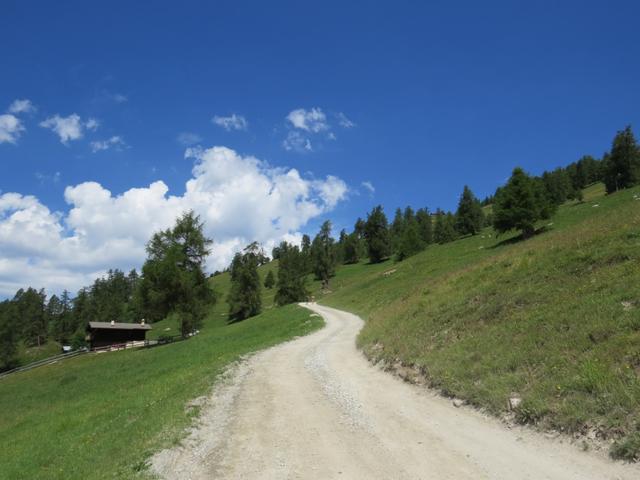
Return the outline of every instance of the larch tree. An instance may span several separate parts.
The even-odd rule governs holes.
[[[515,229],[521,231],[524,239],[532,236],[535,231],[535,224],[540,220],[549,218],[555,212],[555,207],[548,197],[543,185],[542,180],[531,177],[520,168],[515,168],[507,184],[497,192],[493,209],[494,218],[493,223],[495,229],[499,234]]]
[[[384,213],[382,206],[378,205],[368,215],[365,226],[365,230],[364,234],[367,245],[368,253],[371,263],[378,263],[388,258],[391,254],[391,241],[387,218]]]
[[[318,234],[314,239],[311,246],[313,271],[316,279],[321,281],[323,290],[329,287],[329,279],[335,275],[336,255],[334,241],[331,235],[331,223],[327,220],[322,225]]]
[[[274,288],[275,284],[275,276],[272,270],[270,270],[267,274],[265,278],[264,283],[265,288],[270,289]]]
[[[456,214],[455,228],[460,235],[475,235],[483,228],[484,216],[480,202],[475,196],[469,187],[465,185],[459,201],[458,207]]]
[[[260,261],[260,254],[261,250],[257,242],[254,242],[244,249],[243,253],[236,253],[231,264],[230,272],[231,284],[227,300],[229,307],[229,320],[234,321],[243,320],[260,313],[262,305],[261,298],[261,282],[259,277],[258,268]]]
[[[203,234],[204,226],[199,217],[190,211],[178,218],[174,227],[154,234],[146,247],[148,257],[144,264],[138,290],[142,312],[148,321],[154,322],[162,319],[171,313],[176,313],[180,319],[182,335],[186,335],[198,327],[206,314],[208,306],[216,300],[209,285],[204,270],[204,263],[213,242]]]
[[[307,274],[305,270],[304,258],[299,248],[284,242],[280,244],[280,249],[277,280],[277,289],[275,297],[275,303],[281,306],[292,303],[304,301],[308,299],[309,293],[306,286],[306,280]]]
[[[618,132],[613,141],[611,151],[606,161],[604,179],[606,187],[607,193],[611,193],[615,191],[633,186],[640,183],[640,151],[633,133],[629,125],[623,130]]]

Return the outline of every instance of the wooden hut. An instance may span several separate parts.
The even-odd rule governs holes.
[[[121,345],[133,342],[145,341],[147,331],[151,330],[151,326],[147,324],[143,321],[140,323],[121,323],[113,321],[111,322],[89,322],[87,329],[87,339],[91,349],[116,345]]]

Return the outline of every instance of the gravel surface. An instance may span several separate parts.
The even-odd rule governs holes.
[[[315,333],[261,352],[234,366],[203,404],[200,420],[181,446],[158,453],[152,460],[152,471],[162,478],[183,480],[220,479],[480,479],[636,480],[640,478],[640,468],[613,462],[600,454],[580,451],[576,446],[521,428],[508,429],[498,421],[466,407],[455,408],[452,403],[422,387],[410,385],[369,364],[355,346],[355,337],[363,324],[361,319],[348,313],[314,304],[303,305],[324,317],[327,326]]]

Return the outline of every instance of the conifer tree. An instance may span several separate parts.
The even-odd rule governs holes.
[[[391,254],[391,242],[387,219],[383,211],[382,206],[378,205],[372,211],[368,216],[365,226],[365,237],[367,245],[369,258],[372,263],[378,263],[388,258]]]
[[[272,289],[275,285],[275,275],[274,275],[272,270],[270,270],[267,274],[265,278],[264,284],[265,288],[270,289]]]
[[[455,228],[460,235],[475,235],[483,228],[484,215],[482,210],[482,206],[469,187],[465,185],[459,202],[456,214]]]
[[[395,212],[394,218],[392,223],[390,227],[391,245],[393,251],[397,251],[400,240],[401,240],[405,224],[405,218],[401,209],[397,208]]]
[[[457,233],[455,227],[455,218],[453,214],[449,212],[446,213],[439,209],[437,209],[435,215],[436,219],[434,229],[434,241],[437,243],[442,244],[450,242],[457,238]]]
[[[334,245],[334,241],[331,235],[331,223],[327,220],[322,225],[320,231],[313,241],[311,247],[313,263],[313,269],[316,280],[320,280],[324,289],[328,288],[330,278],[335,275],[336,254]]]
[[[306,285],[306,273],[304,269],[304,260],[299,248],[295,246],[283,242],[280,247],[280,254],[278,267],[277,290],[275,297],[276,304],[280,305],[284,305],[297,302],[306,301],[309,295]]]
[[[354,226],[354,230],[353,234],[357,237],[357,251],[359,259],[368,255],[367,243],[365,238],[365,234],[366,222],[360,218],[358,218]]]
[[[148,257],[143,267],[138,292],[140,305],[145,319],[153,322],[163,319],[170,313],[176,312],[180,318],[182,335],[186,335],[199,326],[206,313],[207,307],[215,298],[203,270],[205,258],[210,252],[209,248],[212,243],[203,233],[203,224],[194,212],[187,212],[178,218],[174,227],[154,234],[147,246]]]
[[[347,236],[344,243],[344,249],[343,264],[353,264],[358,263],[359,259],[359,239],[357,234],[354,232]]]
[[[619,131],[614,138],[612,148],[607,160],[605,167],[605,173],[604,177],[607,193],[611,193],[615,191],[633,186],[640,183],[640,151],[630,126],[627,126],[623,131]]]
[[[0,303],[0,371],[9,370],[15,366],[18,346],[19,329],[16,323],[18,316],[16,312],[16,307],[15,303],[7,300]]]
[[[229,305],[229,319],[233,321],[243,320],[252,316],[259,314],[261,310],[261,284],[258,272],[259,258],[260,250],[258,244],[255,242],[245,248],[243,253],[236,253],[231,265],[231,285],[227,300]]]
[[[310,236],[306,234],[303,234],[302,239],[300,251],[303,259],[303,266],[305,273],[311,273],[313,270],[312,247],[312,244]]]
[[[515,168],[509,181],[497,194],[494,205],[494,227],[497,232],[502,233],[514,229],[521,230],[524,238],[530,237],[535,231],[535,223],[540,220],[549,218],[555,209],[554,205],[550,202],[542,184],[542,180],[531,177],[520,168]]]
[[[397,260],[401,261],[421,251],[424,247],[424,243],[420,236],[418,224],[410,209],[408,208],[409,212],[405,215],[405,222],[397,248],[396,255]]]
[[[416,213],[416,220],[418,224],[418,229],[421,239],[425,245],[431,244],[433,241],[433,228],[431,216],[426,208],[420,208]]]

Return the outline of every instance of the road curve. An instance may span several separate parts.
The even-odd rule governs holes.
[[[181,446],[161,452],[152,459],[152,470],[161,477],[169,479],[372,479],[488,479],[628,480],[640,478],[640,468],[613,462],[602,456],[580,451],[575,447],[522,428],[508,429],[498,421],[467,408],[454,408],[450,402],[425,389],[409,385],[369,364],[355,346],[355,337],[364,323],[358,316],[316,304],[302,304],[325,318],[326,327],[312,334],[258,353],[235,368],[204,405],[200,422]]]

